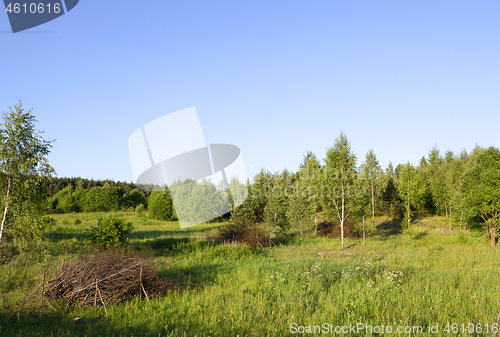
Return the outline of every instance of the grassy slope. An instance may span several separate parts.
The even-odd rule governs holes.
[[[100,307],[95,313],[92,308],[42,309],[34,295],[22,307],[18,304],[39,284],[43,269],[56,270],[61,261],[86,250],[85,234],[101,214],[72,214],[55,216],[58,221],[42,247],[31,253],[4,259],[0,269],[0,336],[237,336],[265,336],[290,335],[290,324],[306,325],[364,323],[373,325],[427,325],[439,323],[441,332],[447,323],[495,323],[500,306],[499,251],[490,249],[488,240],[482,239],[480,232],[456,230],[450,231],[446,220],[438,217],[421,219],[410,232],[402,232],[395,221],[382,223],[376,233],[362,247],[361,240],[347,239],[347,249],[340,251],[340,240],[311,237],[299,243],[265,249],[253,249],[239,245],[218,245],[204,240],[217,225],[199,225],[182,231],[176,223],[152,222],[144,226],[131,215],[117,213],[134,221],[137,229],[130,235],[131,245],[137,248],[151,248],[160,267],[160,276],[181,278],[185,285],[184,289],[153,300],[151,305],[136,300],[108,308],[108,317]],[[82,224],[74,225],[75,218],[82,219]],[[75,317],[81,318],[79,323],[72,322]]]

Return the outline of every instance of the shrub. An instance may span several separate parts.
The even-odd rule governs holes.
[[[74,224],[77,225],[81,224],[83,222],[78,218],[77,217],[74,221]]]
[[[136,216],[139,218],[144,218],[145,216],[145,208],[143,204],[139,204],[135,209]]]
[[[122,219],[112,216],[106,216],[108,217],[100,218],[98,221],[97,227],[92,228],[91,237],[91,241],[95,244],[102,247],[118,246],[122,245],[126,242],[125,235],[129,233],[133,228],[131,222],[126,222]]]
[[[336,220],[332,222],[326,221],[319,223],[318,228],[318,234],[323,236],[332,237],[341,237],[341,230],[340,221]],[[344,223],[344,237],[358,238],[363,236],[355,231],[355,222],[353,217],[349,216]]]
[[[155,219],[167,221],[174,220],[176,219],[173,203],[171,198],[170,193],[168,189],[165,191],[153,191],[149,198],[148,203],[148,209],[149,213],[148,215],[151,219]]]
[[[57,222],[54,218],[47,216],[46,216],[42,218],[42,229],[45,231],[51,231],[53,227]]]
[[[255,224],[245,223],[230,223],[230,224],[221,226],[219,229],[218,234],[214,239],[220,242],[243,242],[247,243],[250,247],[259,247],[257,246],[266,247],[269,243],[269,233],[259,226]]]

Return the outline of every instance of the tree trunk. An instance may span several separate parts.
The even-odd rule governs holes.
[[[408,229],[410,226],[411,221],[410,216],[410,192],[409,187],[410,183],[410,179],[408,179],[407,190],[408,190],[407,205],[407,209],[408,225]]]
[[[371,189],[372,195],[371,193],[372,209],[372,222],[373,226],[375,226],[374,213],[374,186],[373,177],[372,175],[371,185]]]
[[[490,227],[491,244],[491,248],[494,249],[496,244],[496,233],[493,227],[491,225]]]
[[[450,214],[449,221],[449,226],[451,232],[452,229],[452,207],[450,203],[450,209],[449,216]]]
[[[8,204],[10,195],[10,185],[11,181],[9,176],[8,181],[7,194],[6,203],[5,207],[2,221],[0,229],[0,248],[1,246],[2,240],[5,222],[8,208]]]
[[[363,216],[363,247],[365,244],[365,216]]]
[[[341,248],[343,251],[344,247],[344,206],[345,208],[344,201],[344,185],[342,184],[342,201],[341,209],[342,207],[341,219],[340,224],[341,222]]]

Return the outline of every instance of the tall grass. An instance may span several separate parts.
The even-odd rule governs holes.
[[[35,296],[20,307],[19,303],[40,283],[42,271],[56,268],[62,259],[67,259],[90,248],[85,240],[88,231],[97,221],[99,214],[55,215],[58,222],[42,247],[30,253],[16,256],[0,266],[0,336],[289,336],[291,323],[301,326],[313,326],[328,323],[334,326],[361,323],[376,326],[428,326],[439,324],[440,333],[423,335],[441,336],[448,335],[443,330],[447,323],[495,324],[500,308],[500,252],[490,249],[488,240],[482,239],[479,232],[442,229],[437,222],[433,229],[427,220],[407,231],[392,231],[390,235],[374,234],[363,247],[358,239],[347,239],[345,251],[339,251],[340,243],[338,239],[314,237],[271,248],[254,248],[240,244],[222,244],[205,240],[217,225],[202,225],[181,230],[177,223],[156,222],[144,224],[132,214],[119,213],[134,221],[135,230],[129,237],[129,249],[152,249],[160,266],[159,275],[183,279],[184,287],[148,303],[137,299],[115,306],[108,306],[108,316],[101,307],[95,312],[89,307],[71,307],[65,310],[63,302],[53,309],[40,307]],[[355,335],[371,336],[377,334],[361,332]],[[74,224],[75,217],[81,218],[82,224]],[[76,323],[72,320],[77,317],[81,319]]]

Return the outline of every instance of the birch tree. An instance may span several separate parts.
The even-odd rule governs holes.
[[[42,227],[41,216],[43,201],[40,185],[42,176],[50,176],[55,170],[49,165],[46,157],[50,151],[52,141],[47,141],[42,138],[43,132],[34,130],[36,119],[32,114],[32,110],[25,112],[20,101],[18,106],[3,113],[4,121],[1,125],[0,134],[0,182],[1,190],[0,200],[3,207],[2,221],[0,227],[0,247],[1,247],[4,230],[12,234],[14,245],[20,250],[24,250],[33,245],[40,244],[42,236],[41,231]]]
[[[344,249],[344,225],[345,221],[352,211],[350,206],[353,200],[359,192],[354,185],[356,170],[356,155],[352,152],[350,143],[343,132],[339,136],[335,141],[334,146],[328,149],[326,156],[320,191],[326,213],[329,218],[337,218],[341,227],[341,248]]]
[[[373,150],[369,150],[367,154],[364,162],[361,166],[361,171],[362,177],[364,181],[367,185],[371,203],[371,208],[372,226],[375,226],[375,201],[378,196],[380,188],[379,179],[382,172],[381,168],[375,154],[374,154]]]

